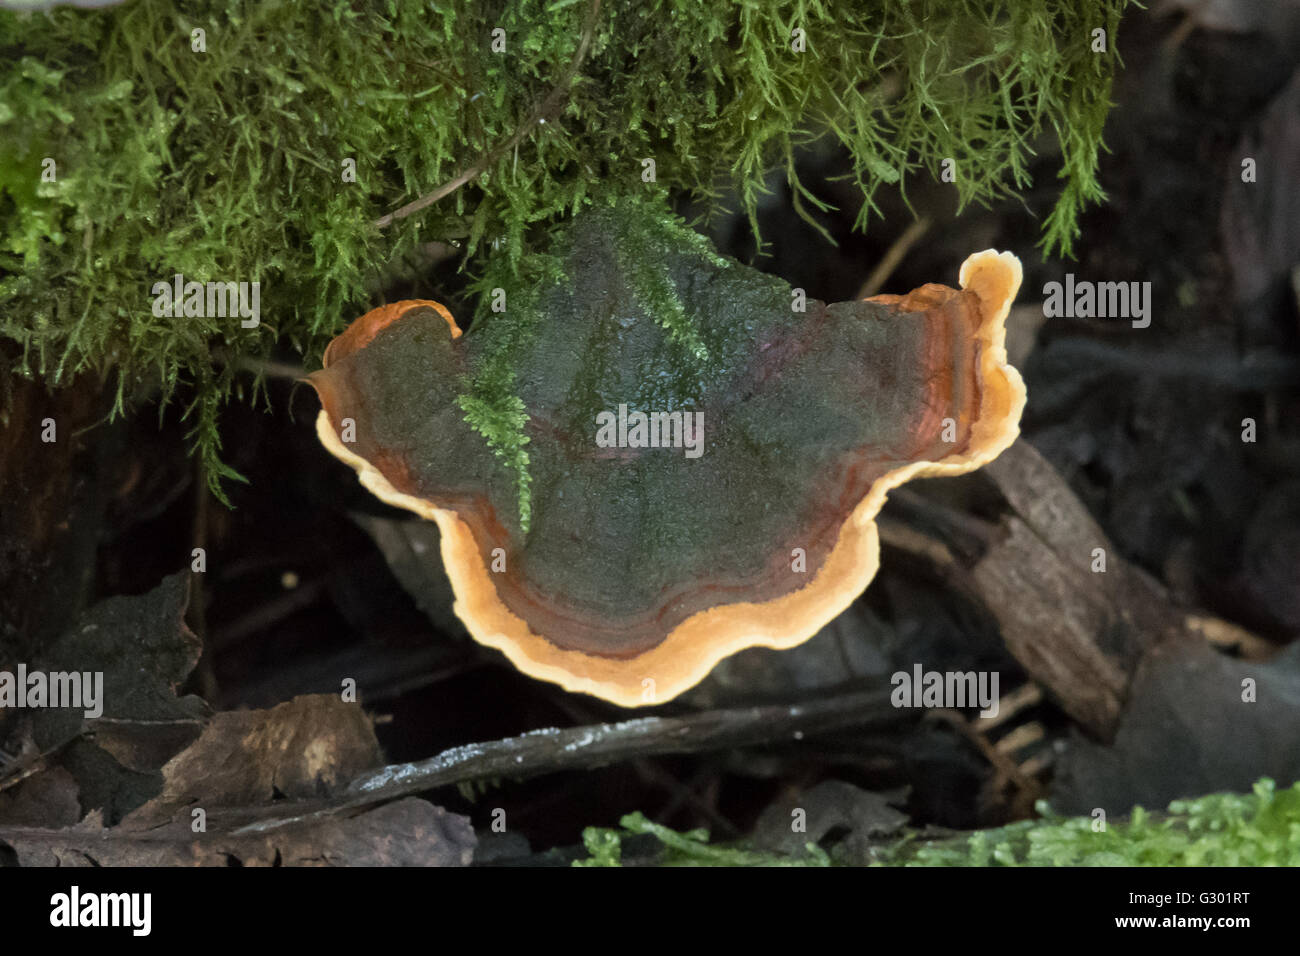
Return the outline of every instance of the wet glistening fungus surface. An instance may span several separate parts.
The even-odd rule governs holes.
[[[874,519],[889,489],[917,476],[962,474],[989,462],[1015,440],[1026,394],[1018,372],[1006,364],[1004,322],[1021,280],[1020,262],[1010,253],[976,252],[960,268],[958,289],[931,283],[904,295],[828,305],[740,263],[722,258],[683,224],[616,205],[580,213],[557,241],[558,270],[466,335],[446,308],[429,300],[392,303],[361,317],[329,345],[322,369],[308,378],[322,400],[318,437],[378,498],[438,523],[443,561],[456,595],[455,611],[477,641],[502,650],[522,672],[626,706],[665,702],[700,680],[721,658],[750,646],[791,647],[809,638],[853,601],[878,570],[879,548]],[[483,420],[506,431],[517,421],[519,435],[483,431]],[[467,414],[466,394],[478,400],[479,418]]]

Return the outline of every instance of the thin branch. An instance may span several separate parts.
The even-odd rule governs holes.
[[[642,717],[616,723],[534,731],[517,737],[456,747],[423,761],[387,766],[358,776],[342,793],[329,801],[283,801],[270,808],[235,808],[210,812],[209,821],[226,820],[236,833],[261,832],[453,784],[501,778],[523,779],[567,770],[591,768],[634,759],[673,754],[703,753],[739,747],[799,741],[806,737],[852,727],[883,727],[916,720],[915,712],[893,707],[889,688],[832,695],[802,703],[719,709],[678,717]]]
[[[370,799],[389,799],[463,781],[591,768],[635,757],[693,753],[800,739],[805,735],[844,727],[898,722],[900,712],[891,705],[887,689],[834,696],[794,705],[770,705],[709,711],[678,718],[645,717],[612,724],[535,731],[517,737],[454,748],[428,760],[385,767],[353,780],[347,792]]]
[[[884,257],[864,282],[857,295],[858,299],[868,298],[879,293],[892,274],[913,246],[924,236],[931,224],[929,217],[922,217],[911,224],[891,246]]]
[[[304,367],[288,363],[257,358],[252,356],[233,354],[224,348],[216,348],[211,354],[214,361],[254,375],[296,381],[303,379],[308,374]]]
[[[552,90],[513,135],[454,178],[421,197],[374,221],[373,225],[380,229],[422,210],[446,197],[482,174],[529,136],[539,123],[555,115],[586,56],[594,36],[601,0],[592,0],[588,10],[578,48],[573,58]]]

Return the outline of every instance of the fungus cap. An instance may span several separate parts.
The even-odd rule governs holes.
[[[328,346],[324,368],[308,377],[322,399],[317,434],[376,497],[438,523],[443,562],[456,596],[455,611],[478,642],[499,649],[524,673],[626,706],[665,702],[695,684],[721,659],[748,647],[790,648],[809,638],[849,605],[877,573],[879,547],[875,518],[889,490],[915,477],[961,474],[988,463],[1015,440],[1026,396],[1021,377],[1005,360],[1005,320],[1021,281],[1021,264],[1011,253],[980,252],[962,263],[958,289],[931,284],[907,294],[829,305],[811,300],[797,313],[789,287],[703,247],[674,223],[632,227],[617,215],[588,213],[576,220],[560,247],[565,272],[526,295],[503,316],[464,336],[447,309],[430,301],[397,302],[365,314]],[[663,447],[632,443],[637,411],[662,413]],[[688,457],[672,412],[701,415],[700,455]],[[507,439],[490,429],[520,421],[522,458],[499,454]],[[597,440],[616,417],[620,444]]]

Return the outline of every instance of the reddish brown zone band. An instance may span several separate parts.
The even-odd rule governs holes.
[[[704,585],[687,581],[663,598],[656,611],[612,621],[556,605],[554,595],[539,593],[514,576],[510,537],[486,495],[433,495],[419,483],[402,457],[375,446],[359,425],[353,450],[372,463],[398,491],[455,512],[469,528],[485,566],[491,567],[493,549],[504,548],[507,558],[506,572],[491,575],[501,602],[535,632],[560,647],[607,658],[630,659],[659,644],[680,623],[701,610],[738,601],[771,601],[794,591],[814,578],[835,545],[844,523],[878,478],[910,460],[934,460],[965,452],[979,407],[978,346],[971,349],[960,379],[954,373],[955,351],[974,341],[980,318],[977,296],[932,283],[904,296],[879,296],[867,301],[894,306],[901,312],[925,313],[928,379],[935,384],[935,395],[912,430],[917,440],[901,451],[902,461],[862,462],[850,468],[841,496],[812,525],[792,534],[790,541],[775,545],[760,577],[719,579]],[[355,321],[325,352],[326,368],[363,348],[405,312],[424,303],[397,303]],[[336,433],[343,414],[335,382],[323,375],[312,379]],[[944,416],[956,414],[958,440],[951,444],[937,442]],[[791,548],[802,547],[807,554],[807,573],[794,575],[790,570]],[[954,392],[961,387],[960,408],[954,408]]]
[[[417,307],[414,302],[404,301],[389,304],[373,310],[350,324],[345,331],[330,342],[323,356],[323,367],[328,368],[350,355],[362,349],[372,341],[379,332],[390,325],[412,308]]]

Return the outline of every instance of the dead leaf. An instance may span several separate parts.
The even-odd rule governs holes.
[[[81,817],[77,783],[71,773],[59,766],[35,774],[12,788],[0,793],[0,820],[8,826],[59,827],[74,825]]]
[[[209,708],[198,696],[176,697],[176,692],[198,660],[201,645],[182,620],[188,600],[188,575],[178,572],[144,595],[111,597],[95,605],[29,665],[29,671],[103,674],[99,697],[103,715],[87,719],[84,707],[0,711],[0,737],[12,752],[22,743],[48,768],[62,767],[75,778],[81,813],[98,808],[113,822],[162,790],[161,765],[197,735]]]
[[[305,695],[267,710],[222,712],[215,715],[196,741],[163,766],[164,792],[131,815],[131,820],[158,820],[171,816],[176,808],[197,805],[209,810],[217,807],[267,804],[278,797],[299,798],[322,796],[343,785],[360,772],[382,765],[382,755],[370,720],[358,704],[346,703],[333,695]]]
[[[201,651],[200,642],[182,621],[188,601],[188,574],[179,573],[164,579],[157,588],[141,596],[113,596],[93,606],[79,621],[30,665],[30,670],[103,673],[103,718],[132,721],[194,721],[206,715],[206,705],[197,697],[178,698],[175,693],[193,669]],[[69,708],[31,712],[35,739],[43,750],[75,735],[86,720],[83,709]]]
[[[57,830],[0,826],[0,846],[8,845],[23,866],[467,866],[472,860],[476,840],[469,820],[417,798],[407,798],[350,816],[311,817],[263,832],[248,828],[194,833],[187,818],[159,827],[123,825],[106,830],[101,814],[95,812],[78,825]]]

